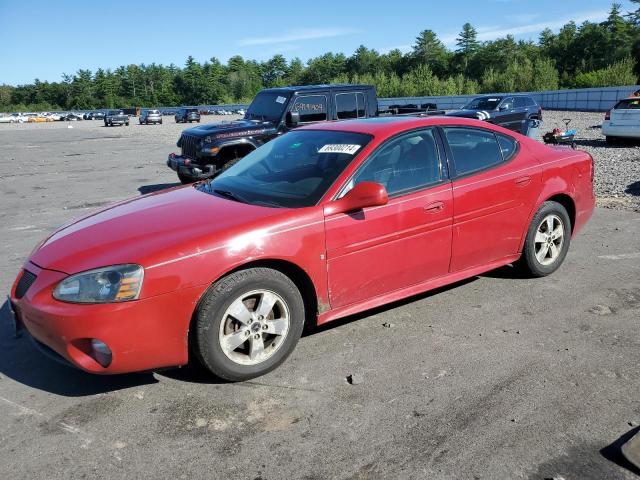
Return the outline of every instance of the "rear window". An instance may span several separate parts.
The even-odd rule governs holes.
[[[619,103],[613,108],[617,110],[620,109],[640,109],[640,98],[636,98],[638,99],[626,99],[619,102]]]

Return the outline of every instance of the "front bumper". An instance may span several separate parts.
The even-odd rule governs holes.
[[[36,275],[36,279],[21,299],[15,297],[15,284],[10,294],[10,304],[15,314],[16,333],[25,329],[42,351],[50,349],[49,356],[59,356],[63,361],[90,373],[113,374],[143,371],[186,364],[188,360],[187,336],[193,309],[203,289],[199,287],[189,288],[134,301],[108,304],[74,304],[57,301],[52,296],[52,290],[66,275],[59,272],[42,269],[28,262],[25,268]],[[108,366],[101,365],[92,353],[91,339],[103,341],[111,349],[112,359]]]
[[[192,159],[180,155],[170,154],[167,159],[167,166],[179,174],[192,178],[195,180],[202,180],[211,177],[216,171],[216,167],[214,164],[204,165],[193,163]]]

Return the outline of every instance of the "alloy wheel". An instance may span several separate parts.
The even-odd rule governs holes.
[[[288,306],[281,296],[271,291],[265,290],[254,290],[238,296],[226,310],[220,324],[219,339],[220,346],[225,355],[235,363],[243,365],[254,365],[264,362],[273,356],[283,344],[290,327],[290,315]]]
[[[538,226],[534,240],[535,256],[538,262],[542,265],[546,266],[550,265],[556,261],[560,255],[564,241],[564,225],[562,219],[557,215],[551,214],[546,216]]]

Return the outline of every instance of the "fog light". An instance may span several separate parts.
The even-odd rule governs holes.
[[[109,366],[112,360],[112,353],[108,346],[103,342],[97,339],[91,339],[92,356],[101,366],[105,368]]]

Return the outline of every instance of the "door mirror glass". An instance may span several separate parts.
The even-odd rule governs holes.
[[[325,215],[350,212],[359,210],[368,207],[379,206],[387,204],[388,200],[388,196],[385,187],[380,184],[373,182],[362,182],[357,184],[347,193],[340,199],[330,202],[325,206],[324,211]]]

